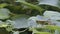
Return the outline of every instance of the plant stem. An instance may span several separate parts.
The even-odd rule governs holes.
[[[42,11],[44,11],[44,9],[36,5],[31,4],[24,1],[19,1],[19,2],[32,8],[33,9],[35,9],[39,11],[41,16],[42,15],[43,15]]]

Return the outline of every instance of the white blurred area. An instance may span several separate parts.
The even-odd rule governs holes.
[[[39,1],[39,5],[49,5],[58,7],[58,1],[60,0],[37,0]]]
[[[47,21],[49,19],[42,16],[38,15],[37,16],[33,16],[28,19],[28,26],[31,27],[42,27],[42,24],[37,24],[36,20],[37,21]]]
[[[45,16],[36,15],[38,16],[33,16],[28,19],[28,25],[32,27],[40,27],[41,25],[42,24],[37,24],[36,20],[37,21],[50,21],[47,23],[52,23],[50,24],[60,26],[60,22],[56,20],[60,20],[60,13],[59,13],[56,11],[45,11],[43,15]]]
[[[52,20],[60,20],[60,13],[59,13],[56,11],[45,11],[43,15],[44,15],[44,17],[50,18]]]
[[[19,31],[16,31],[12,34],[19,34]]]
[[[60,26],[60,22],[56,20],[60,20],[60,13],[59,13],[56,11],[45,11],[43,15],[44,15],[44,17],[51,19],[51,21],[50,19],[51,23],[56,24],[58,26]]]

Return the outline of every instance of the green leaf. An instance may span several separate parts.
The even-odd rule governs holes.
[[[2,8],[8,5],[6,3],[2,3],[1,5],[0,3],[0,8]]]
[[[23,17],[29,18],[30,16],[23,14],[16,14],[10,18],[13,20],[14,20],[18,18]]]
[[[36,32],[38,33],[34,33],[37,34],[51,34],[48,32]]]
[[[40,15],[42,15],[42,11],[44,11],[44,9],[36,5],[31,4],[24,1],[18,1],[21,3],[25,5],[30,7],[31,9],[35,9],[39,11],[40,13]]]
[[[5,8],[1,8],[0,11],[0,19],[6,19],[10,17],[9,13],[11,12],[9,10]]]
[[[5,27],[5,29],[8,25],[4,22],[2,23],[0,23],[0,27]]]
[[[46,27],[44,28],[52,30],[60,29],[60,27],[52,25],[46,25]]]

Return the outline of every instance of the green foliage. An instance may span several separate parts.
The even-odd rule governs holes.
[[[0,8],[0,19],[6,19],[10,17],[9,13],[10,15],[10,11],[8,9],[4,8]]]
[[[37,34],[51,34],[48,32],[36,32],[38,33],[34,33]]]
[[[46,10],[53,11],[55,11],[60,12],[60,8],[55,6],[47,5],[43,5],[45,4],[39,6]]]
[[[31,28],[33,29],[33,33],[36,34],[50,34],[50,32],[39,31],[35,28]],[[40,29],[41,29],[41,28],[40,27]],[[43,28],[42,27],[42,29],[43,29]]]
[[[49,25],[48,25],[44,28],[51,30],[53,30],[60,29],[60,27],[59,26]]]
[[[24,0],[27,2],[33,4],[38,4],[38,0]]]
[[[31,4],[24,1],[18,1],[21,3],[25,5],[30,7],[31,9],[35,9],[39,11],[41,16],[43,13],[41,13],[45,10],[44,9],[36,5]]]
[[[10,4],[15,2],[17,0],[0,0],[0,3],[5,3]]]
[[[30,16],[23,14],[18,14],[20,15],[17,14],[12,17],[10,18],[13,20],[21,17],[22,16],[26,16],[26,18],[29,18]]]
[[[31,0],[32,1],[28,0],[26,2],[21,0],[18,2],[17,3],[15,2],[15,0],[7,0],[5,1],[6,3],[2,3],[0,4],[0,19],[4,20],[3,19],[8,19],[9,17],[13,20],[21,17],[21,16],[26,16],[26,18],[29,18],[30,16],[35,16],[35,15],[43,15],[43,13],[44,13],[46,5],[45,7],[43,7],[42,6],[40,7],[40,6],[38,6],[35,4],[35,0]],[[60,31],[60,27],[57,26],[53,26],[53,25],[48,25],[41,29],[41,28],[38,28],[36,29],[36,28],[30,28],[30,31],[33,31],[35,34],[51,34],[49,32],[41,32],[41,31],[44,31],[45,28],[46,30],[53,30],[53,31],[57,29],[58,30]],[[0,24],[0,27],[3,27],[6,28],[7,31],[12,31],[13,26],[12,25],[8,25],[5,23]],[[46,8],[48,10],[54,9],[54,11],[58,11],[59,13],[60,9],[56,7],[52,7],[51,5],[50,7]],[[11,15],[10,14],[12,14],[12,17],[10,17]],[[9,10],[7,10],[5,8],[9,9]],[[34,2],[31,2],[34,1]],[[40,31],[37,31],[40,30]],[[16,4],[15,3],[16,3]],[[10,11],[9,10],[10,10]],[[7,26],[8,26],[8,27]],[[43,27],[43,26],[42,27]]]
[[[0,8],[3,8],[8,5],[6,3],[2,3],[1,5],[0,3]]]

